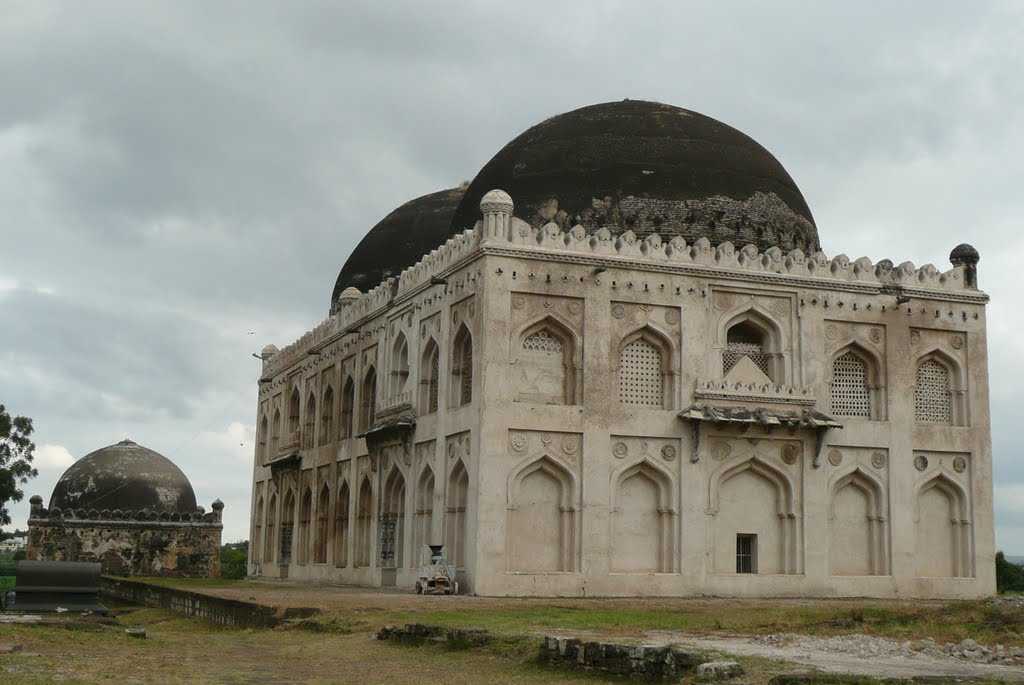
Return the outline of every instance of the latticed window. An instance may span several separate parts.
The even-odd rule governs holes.
[[[933,358],[920,363],[917,369],[915,391],[915,410],[916,420],[920,422],[939,423],[952,423],[952,406],[950,388],[950,377],[949,370]]]
[[[620,356],[620,401],[624,404],[661,407],[664,402],[664,379],[662,369],[662,354],[660,348],[641,338],[631,342],[622,349]]]
[[[756,327],[746,322],[741,322],[730,329],[727,334],[727,344],[723,356],[723,375],[728,374],[731,369],[745,357],[749,358],[765,375],[771,378],[771,355],[764,350],[764,336]]]
[[[846,352],[833,361],[833,375],[831,387],[831,405],[833,413],[844,416],[871,418],[871,397],[868,385],[867,366],[864,360],[852,352]]]
[[[523,349],[527,351],[544,353],[561,356],[563,353],[563,342],[558,338],[553,336],[545,329],[530,335],[523,340]]]

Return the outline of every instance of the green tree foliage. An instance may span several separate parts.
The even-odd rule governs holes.
[[[242,579],[246,577],[247,571],[247,555],[248,541],[234,543],[229,543],[222,545],[220,553],[221,567],[221,577],[225,579]]]
[[[25,494],[19,486],[27,483],[28,479],[37,476],[38,472],[32,465],[35,445],[29,438],[33,431],[32,419],[22,416],[11,417],[4,405],[0,403],[0,525],[8,525],[11,521],[7,503],[21,501]]]
[[[997,591],[1001,593],[1006,592],[1024,592],[1024,566],[1013,563],[1007,560],[1003,552],[999,551],[996,555],[996,573]]]

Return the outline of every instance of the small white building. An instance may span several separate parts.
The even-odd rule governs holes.
[[[0,554],[10,554],[21,550],[25,550],[27,546],[27,533],[23,533],[19,532],[19,533],[11,537],[0,540]]]
[[[812,215],[791,177],[768,151],[735,129],[691,111],[654,103],[625,101],[583,108],[540,123],[505,146],[468,186],[415,199],[385,218],[358,246],[338,277],[328,319],[284,349],[265,347],[259,384],[249,565],[251,575],[412,587],[424,544],[444,543],[465,590],[483,595],[656,595],[978,597],[995,592],[985,295],[977,286],[978,253],[966,244],[953,249],[950,269],[823,254]]]

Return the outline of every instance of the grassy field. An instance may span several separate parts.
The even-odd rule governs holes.
[[[377,683],[607,683],[624,681],[551,669],[535,662],[539,633],[554,632],[609,636],[619,640],[641,640],[647,631],[676,631],[697,635],[785,632],[824,634],[862,633],[905,639],[934,638],[941,642],[971,637],[983,644],[1024,645],[1024,615],[982,602],[887,602],[863,600],[589,599],[509,599],[466,597],[428,597],[345,588],[244,581],[161,581],[169,585],[283,606],[317,606],[324,611],[313,619],[270,630],[248,630],[217,627],[154,609],[120,606],[116,625],[89,625],[70,628],[50,625],[0,626],[0,641],[21,644],[22,652],[0,656],[0,681],[7,683],[77,682],[174,683],[225,683],[348,682],[366,685]],[[377,642],[371,638],[378,626],[409,622],[487,628],[500,637],[484,651],[451,651],[439,646],[409,647]],[[749,671],[743,682],[766,685],[774,675],[793,672],[793,666],[761,659],[741,659]],[[126,636],[125,626],[144,626],[149,636],[143,641]],[[872,683],[871,679],[822,679],[820,683]]]

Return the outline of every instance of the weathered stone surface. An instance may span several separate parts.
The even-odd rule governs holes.
[[[698,677],[703,680],[713,681],[720,680],[725,680],[742,675],[744,671],[742,667],[738,662],[732,661],[712,661],[699,664],[696,672]]]
[[[538,657],[541,662],[574,669],[593,670],[647,680],[658,680],[674,678],[692,670],[700,659],[696,654],[668,646],[630,645],[592,641],[584,642],[578,639],[555,636],[546,636],[541,643]]]

